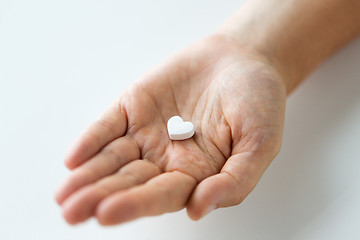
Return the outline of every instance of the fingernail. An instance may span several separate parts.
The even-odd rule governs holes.
[[[202,217],[206,216],[207,215],[212,211],[216,209],[216,206],[214,205],[210,205],[206,210],[204,213]]]

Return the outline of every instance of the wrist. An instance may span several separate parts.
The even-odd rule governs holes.
[[[292,57],[296,56],[296,51],[301,49],[294,49],[288,38],[288,31],[283,31],[283,20],[281,15],[285,13],[287,7],[279,4],[278,0],[265,1],[259,0],[249,1],[231,18],[222,25],[217,31],[218,34],[222,34],[235,40],[245,49],[260,54],[266,58],[269,63],[279,74],[286,88],[288,94],[304,79],[311,70],[311,66],[306,66],[305,62],[299,61],[293,61]]]
[[[300,64],[294,67],[290,67],[289,63],[286,59],[282,59],[276,54],[276,50],[272,44],[268,44],[264,41],[265,44],[259,44],[253,41],[249,40],[249,32],[246,33],[248,37],[244,38],[239,38],[235,36],[230,32],[221,30],[216,32],[217,37],[228,39],[226,41],[234,43],[238,45],[242,50],[242,54],[255,57],[260,61],[268,65],[275,71],[276,71],[288,95],[296,86],[294,84],[297,82],[301,82],[302,79],[306,77],[306,73],[301,69]]]
[[[260,53],[271,63],[281,76],[287,89],[288,94],[322,62],[339,48],[360,34],[360,16],[358,12],[360,9],[360,2],[356,0],[342,1],[344,0],[321,0],[317,1],[307,0],[290,0],[286,1],[276,0],[254,0],[248,2],[231,18],[217,30],[217,33],[225,35],[234,39],[244,48]]]

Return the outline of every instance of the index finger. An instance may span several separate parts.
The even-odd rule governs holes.
[[[65,164],[69,169],[73,169],[80,165],[86,161],[94,155],[107,144],[112,141],[122,136],[126,133],[127,125],[127,120],[126,111],[123,105],[117,100],[106,110],[100,118],[93,123],[75,140],[67,154],[65,158]]]
[[[159,215],[164,213],[177,211],[185,207],[189,197],[197,183],[197,180],[191,176],[178,171],[174,171],[161,174],[153,178],[144,184],[131,188],[127,190],[114,193],[102,200],[97,207],[95,211],[95,215],[101,225],[112,225],[130,221],[143,216],[152,216]]]

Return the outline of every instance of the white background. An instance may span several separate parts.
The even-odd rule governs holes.
[[[108,228],[101,227],[93,220],[76,227],[68,226],[62,218],[60,209],[53,200],[53,193],[57,185],[68,173],[63,164],[63,157],[72,140],[106,108],[120,92],[144,72],[176,51],[210,33],[229,15],[241,5],[241,1],[189,0],[120,1],[70,0],[55,1],[43,0],[0,0],[0,236],[0,240],[15,239],[50,239],[54,240],[83,239],[242,239],[250,240],[261,239],[360,239],[360,158],[360,40],[356,41],[339,52],[318,69],[288,100],[285,131],[282,151],[272,164],[252,194],[239,206],[215,211],[199,222],[189,220],[185,211],[142,219],[124,225]]]

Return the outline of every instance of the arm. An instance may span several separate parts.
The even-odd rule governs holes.
[[[245,47],[261,52],[269,58],[281,74],[286,84],[288,93],[289,93],[324,60],[350,41],[359,36],[360,32],[360,1],[356,0],[256,0],[249,1],[231,18],[217,31],[232,37]]]

